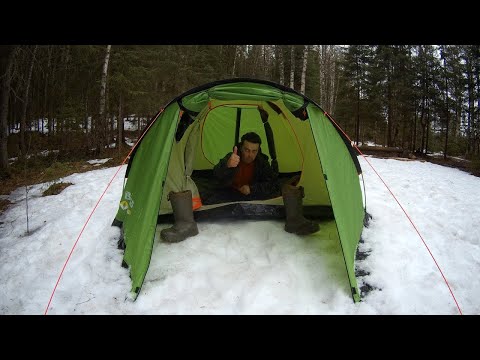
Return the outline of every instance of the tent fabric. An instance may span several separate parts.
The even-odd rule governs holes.
[[[122,199],[116,219],[123,222],[123,236],[125,244],[124,262],[130,266],[130,276],[132,280],[132,292],[138,294],[147,272],[151,257],[158,212],[163,189],[162,182],[165,177],[172,147],[174,133],[180,113],[179,106],[172,105],[159,115],[143,139],[142,144],[138,149],[122,194]],[[127,200],[127,206],[121,204]]]
[[[172,211],[172,207],[170,201],[168,201],[168,195],[171,191],[176,192],[187,190],[191,190],[193,199],[199,199],[199,192],[197,186],[191,177],[193,170],[193,151],[194,153],[198,141],[199,123],[197,122],[188,128],[181,140],[173,143],[170,157],[166,179],[163,191],[162,199],[160,205],[160,214],[171,213]]]
[[[354,270],[356,249],[362,232],[364,215],[359,177],[361,170],[350,144],[318,104],[293,90],[271,82],[249,79],[231,79],[207,84],[182,94],[173,100],[151,121],[147,130],[130,157],[126,175],[126,182],[114,223],[121,226],[125,244],[124,262],[128,265],[132,282],[132,293],[137,297],[149,266],[157,222],[160,217],[173,214],[168,198],[169,191],[193,190],[195,218],[206,218],[209,211],[215,211],[216,216],[222,214],[222,207],[233,209],[235,215],[253,216],[264,210],[267,216],[283,216],[283,200],[281,196],[265,200],[240,203],[228,203],[203,206],[201,198],[201,182],[193,180],[192,175],[199,172],[209,175],[213,167],[226,153],[231,151],[241,135],[250,131],[258,132],[262,140],[261,150],[271,159],[270,148],[274,146],[280,175],[300,174],[299,186],[303,186],[305,191],[304,207],[313,209],[320,208],[330,209],[333,216],[329,229],[334,228],[341,247],[353,299],[356,303],[360,298]],[[267,139],[266,128],[260,112],[268,116],[268,126],[271,130],[270,145]],[[321,228],[320,232],[312,235],[320,238],[326,234]]]
[[[335,219],[336,221],[343,253],[352,290],[352,295],[355,301],[360,301],[360,295],[357,289],[357,284],[355,276],[354,265],[355,256],[357,245],[354,241],[349,241],[346,239],[360,239],[363,226],[364,212],[362,200],[362,195],[356,169],[354,164],[351,160],[350,154],[345,149],[344,144],[336,130],[320,109],[310,104],[307,108],[309,115],[320,120],[311,122],[312,130],[322,163],[325,181],[330,197]]]

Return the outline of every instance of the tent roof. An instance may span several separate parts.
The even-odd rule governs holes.
[[[280,90],[281,91],[286,93],[299,100],[303,100],[303,105],[306,106],[306,104],[311,103],[326,113],[319,104],[306,96],[293,89],[268,80],[248,78],[232,78],[230,79],[218,80],[201,85],[184,92],[170,101],[164,108],[165,109],[173,103],[177,103],[182,108],[191,112],[191,109],[185,109],[184,104],[182,104],[182,99],[186,98],[187,96],[196,94],[214,87],[227,84],[242,83],[249,83],[260,84],[270,86]],[[346,135],[335,125],[329,115],[327,117],[334,127],[346,145],[357,170],[358,174],[362,173],[361,168],[354,149]],[[131,155],[128,166],[129,168],[136,151],[136,147]],[[155,120],[161,112],[160,110],[148,123]],[[149,128],[148,124],[144,131],[145,132]],[[137,147],[140,145],[138,142]]]
[[[230,79],[218,80],[201,85],[191,89],[185,92],[178,96],[168,103],[165,107],[184,98],[185,97],[210,88],[221,85],[232,83],[236,83],[247,82],[261,84],[271,86],[276,88],[282,91],[296,95],[302,98],[306,101],[310,102],[321,108],[316,102],[295,90],[291,88],[279,84],[271,81],[259,79],[247,78],[232,78]]]

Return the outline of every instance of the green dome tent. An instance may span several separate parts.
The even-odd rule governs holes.
[[[262,152],[268,155],[273,168],[278,169],[279,179],[284,181],[294,176],[300,177],[298,184],[304,187],[305,196],[303,200],[305,217],[316,218],[320,223],[320,231],[308,236],[337,238],[340,243],[354,302],[360,301],[360,296],[355,275],[355,255],[366,217],[359,180],[361,168],[350,142],[316,103],[292,89],[267,81],[241,78],[213,82],[188,91],[173,100],[151,120],[130,157],[125,176],[126,180],[117,214],[113,223],[123,229],[119,247],[124,249],[123,266],[129,267],[133,294],[138,295],[149,267],[157,224],[172,218],[172,208],[166,196],[171,191],[192,190],[195,220],[229,217],[255,219],[284,218],[284,204],[281,196],[261,201],[208,203],[208,195],[215,183],[212,174],[213,167],[239,140],[243,133],[254,131],[262,138]]]

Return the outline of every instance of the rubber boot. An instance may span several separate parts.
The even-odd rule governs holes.
[[[182,241],[188,237],[197,235],[199,233],[198,228],[193,216],[192,199],[192,194],[190,190],[179,192],[170,192],[167,199],[170,200],[172,206],[175,223],[171,228],[164,229],[160,232],[160,236],[165,242],[174,243]]]
[[[303,203],[304,191],[303,186],[297,187],[286,184],[282,188],[282,195],[285,207],[286,217],[285,231],[299,235],[306,235],[319,231],[319,225],[316,223],[307,219],[303,215]]]

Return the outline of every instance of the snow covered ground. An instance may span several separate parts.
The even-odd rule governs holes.
[[[285,233],[282,221],[248,221],[199,223],[199,234],[180,243],[166,244],[158,242],[159,226],[149,269],[141,293],[135,302],[128,295],[131,285],[127,270],[121,267],[122,251],[116,248],[120,229],[110,226],[118,208],[126,165],[122,167],[91,218],[73,252],[52,298],[47,314],[430,314],[480,314],[480,222],[480,179],[459,170],[419,161],[404,161],[367,157],[404,208],[424,240],[425,244],[392,196],[365,160],[360,158],[366,190],[367,210],[373,217],[368,228],[364,229],[360,250],[369,256],[356,262],[357,269],[366,275],[357,277],[360,287],[368,286],[373,289],[365,294],[360,303],[353,304],[339,243],[332,241],[316,241],[314,237]],[[118,167],[112,167],[69,176],[60,180],[74,183],[58,195],[42,197],[41,193],[52,183],[37,184],[30,188],[28,202],[28,235],[26,210],[25,189],[19,188],[7,197],[13,204],[0,218],[0,314],[44,314],[62,269],[88,217]]]

